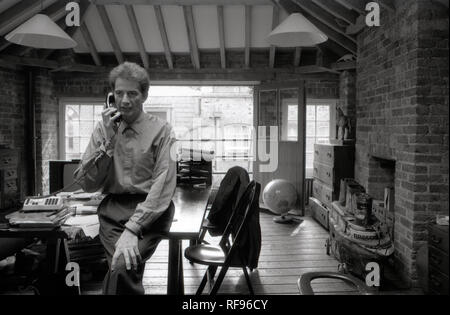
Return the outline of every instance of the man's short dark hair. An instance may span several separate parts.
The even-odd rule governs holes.
[[[136,63],[129,62],[125,62],[112,69],[109,75],[109,83],[112,90],[114,90],[115,86],[116,79],[119,78],[130,80],[138,82],[140,89],[141,93],[145,94],[148,93],[149,85],[150,85],[149,81],[149,77],[147,71]]]

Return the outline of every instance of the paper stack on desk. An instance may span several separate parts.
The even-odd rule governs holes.
[[[101,202],[105,196],[105,195],[99,192],[89,193],[87,193],[81,190],[73,192],[69,195],[65,196],[69,202],[72,201],[82,201],[83,205],[88,206],[98,206]]]
[[[34,227],[58,227],[62,225],[72,213],[69,209],[65,207],[60,210],[54,211],[47,211],[25,212],[21,210],[14,212],[4,217],[9,221],[9,225],[15,225],[15,226],[31,228]]]
[[[81,204],[78,204],[70,206],[75,209],[75,214],[78,215],[93,215],[97,213],[97,206],[93,206]]]
[[[69,226],[73,226],[81,228],[86,236],[93,238],[99,234],[99,223],[98,216],[96,215],[88,215],[80,216],[79,215],[68,218],[64,224],[65,225]]]

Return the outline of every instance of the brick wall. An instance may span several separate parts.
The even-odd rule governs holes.
[[[26,100],[26,73],[22,71],[18,71],[14,69],[7,69],[0,67],[0,147],[19,149],[21,157],[21,165],[26,165],[25,160],[25,156],[29,153],[29,149],[25,150],[25,133],[24,112]],[[27,184],[27,177],[26,168],[23,168],[21,172],[22,177],[21,179],[23,196],[25,195]]]
[[[105,98],[110,89],[107,78],[109,74],[105,73],[56,73],[52,76],[54,84],[55,94],[58,98],[63,97],[94,97]]]
[[[395,160],[395,237],[396,259],[398,269],[413,285],[417,283],[416,257],[418,248],[426,241],[426,223],[433,218],[436,213],[448,213],[448,14],[448,10],[433,2],[422,0],[404,1],[397,0],[395,13],[382,12],[380,28],[365,29],[358,37],[357,81],[356,85],[357,97],[356,111],[357,117],[357,133],[355,178],[370,191],[377,179],[377,166],[375,157],[391,160]]]
[[[35,82],[35,97],[36,133],[37,171],[37,179],[41,178],[42,182],[37,182],[37,191],[42,194],[49,194],[49,160],[58,159],[58,141],[59,115],[58,102],[54,92],[54,83],[48,70],[41,70],[35,70],[35,74],[34,78]]]

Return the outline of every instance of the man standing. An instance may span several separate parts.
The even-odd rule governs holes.
[[[100,190],[107,195],[100,205],[98,211],[100,226],[100,239],[105,249],[109,266],[108,272],[104,279],[103,290],[104,294],[144,294],[142,279],[146,261],[153,254],[163,234],[170,229],[174,212],[174,206],[171,200],[176,189],[176,162],[170,156],[170,149],[175,140],[172,128],[168,123],[154,116],[143,112],[143,103],[148,96],[149,80],[146,70],[134,63],[126,62],[111,70],[108,81],[114,93],[115,105],[102,111],[102,120],[96,126],[75,176],[85,191],[92,192]]]

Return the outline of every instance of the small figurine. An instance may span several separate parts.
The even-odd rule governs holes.
[[[356,56],[352,54],[347,54],[343,56],[339,59],[338,59],[336,63],[347,62],[352,61],[356,61]]]
[[[336,119],[337,123],[337,139],[340,140],[345,140],[349,139],[350,134],[351,130],[351,125],[349,117],[345,116],[341,108],[337,108],[337,115]]]

